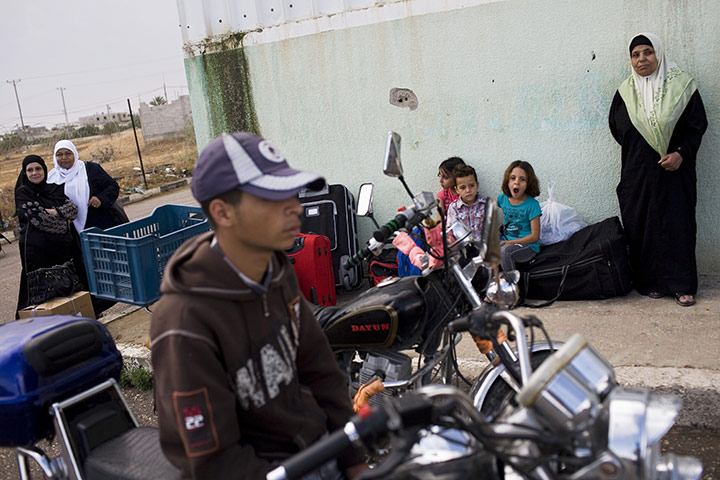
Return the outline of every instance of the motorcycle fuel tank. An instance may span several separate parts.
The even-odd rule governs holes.
[[[317,315],[333,349],[344,348],[386,348],[391,346],[399,348],[408,348],[415,344],[422,335],[426,320],[426,302],[423,290],[419,284],[426,280],[421,277],[406,277],[387,285],[373,287],[348,304],[334,309],[325,309]]]

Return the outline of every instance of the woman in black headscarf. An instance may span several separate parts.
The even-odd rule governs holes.
[[[19,247],[22,268],[16,315],[18,319],[18,311],[29,305],[28,294],[27,272],[40,268],[63,264],[70,259],[74,260],[76,270],[82,283],[87,284],[79,244],[72,228],[72,222],[77,215],[78,209],[64,193],[63,185],[47,184],[47,167],[43,159],[36,155],[29,155],[23,160],[22,169],[15,186],[15,196],[16,212],[21,227]]]

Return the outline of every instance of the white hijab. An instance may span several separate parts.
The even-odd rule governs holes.
[[[677,64],[665,56],[664,47],[659,37],[652,33],[644,32],[634,36],[630,41],[628,47],[635,38],[641,35],[646,37],[652,44],[658,64],[656,71],[649,76],[643,77],[639,75],[631,68],[635,84],[641,98],[646,115],[649,119],[652,113],[655,109],[656,97],[657,92],[664,84],[668,76],[668,72],[674,68],[677,68]]]
[[[86,223],[90,191],[86,168],[84,162],[80,161],[76,147],[70,140],[62,140],[57,142],[54,148],[53,158],[55,168],[48,173],[47,183],[64,184],[64,189],[65,195],[78,207],[78,213],[73,223],[78,233],[82,231]],[[75,160],[70,169],[65,169],[59,166],[57,161],[56,154],[59,149],[67,149],[73,152]]]

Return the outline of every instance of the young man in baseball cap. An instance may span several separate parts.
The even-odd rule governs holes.
[[[303,188],[320,189],[326,181],[316,174],[292,169],[279,151],[265,139],[249,133],[224,134],[207,145],[198,158],[192,181],[192,190],[214,230],[185,242],[173,255],[166,268],[161,288],[163,295],[153,311],[150,332],[161,445],[167,458],[181,470],[184,478],[263,478],[273,465],[308,446],[328,432],[342,427],[353,413],[345,379],[337,365],[326,338],[299,291],[296,276],[283,251],[291,246],[300,229],[301,206],[296,195]],[[309,477],[318,479],[352,477],[366,468],[354,452],[349,452]]]

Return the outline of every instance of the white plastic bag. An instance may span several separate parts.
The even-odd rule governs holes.
[[[573,208],[555,201],[553,196],[554,184],[548,187],[548,197],[547,201],[541,202],[542,215],[540,221],[541,223],[540,244],[547,245],[555,243],[565,240],[577,231],[587,226],[586,223]]]

